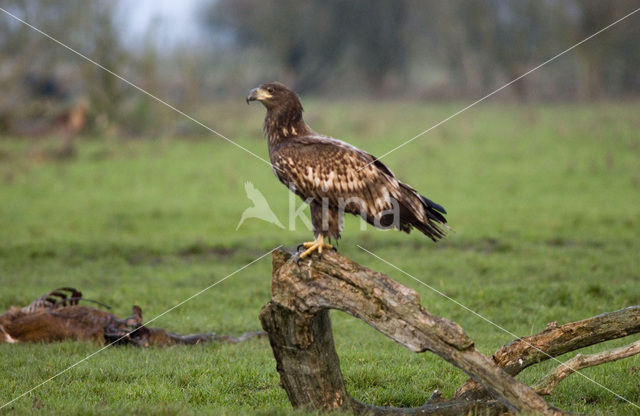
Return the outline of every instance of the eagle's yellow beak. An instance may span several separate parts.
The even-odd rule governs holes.
[[[257,101],[255,100],[262,101],[272,97],[272,95],[267,92],[267,91],[263,89],[258,87],[259,88],[254,88],[250,90],[248,96],[247,94],[246,101],[248,105],[250,101]]]

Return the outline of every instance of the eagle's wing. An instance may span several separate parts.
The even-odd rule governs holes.
[[[393,209],[391,197],[400,204],[401,219],[411,213],[418,221],[427,222],[427,217],[420,195],[413,189],[398,181],[390,170],[371,155],[344,142],[323,136],[298,137],[295,142],[290,142],[274,148],[271,157],[275,173],[283,183],[304,199],[312,198],[321,204],[323,198],[327,199],[332,207],[344,207],[345,212],[361,215],[370,223],[384,213]],[[398,224],[403,231],[408,231],[411,224]]]

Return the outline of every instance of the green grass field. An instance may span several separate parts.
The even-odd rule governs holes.
[[[397,176],[447,208],[454,233],[437,246],[421,235],[360,229],[359,219],[349,219],[338,250],[360,263],[385,273],[418,291],[427,310],[461,323],[481,351],[489,354],[513,338],[356,247],[358,243],[512,332],[524,336],[543,330],[549,321],[567,322],[640,303],[640,103],[610,103],[591,105],[479,105],[383,159]],[[145,322],[279,245],[292,247],[312,236],[299,220],[293,232],[250,218],[236,231],[242,211],[252,205],[245,195],[244,182],[250,181],[264,194],[283,224],[288,225],[289,192],[276,180],[269,166],[221,139],[203,134],[199,140],[169,137],[128,140],[81,138],[76,159],[53,161],[45,156],[56,141],[0,138],[0,310],[25,303],[54,288],[71,284],[88,296],[112,305],[116,314],[127,317],[133,304],[142,305]],[[4,414],[294,414],[279,382],[268,340],[260,339],[237,345],[213,345],[159,349],[110,348],[85,361],[0,411]],[[419,406],[436,388],[449,397],[467,376],[432,354],[412,354],[349,315],[333,312],[335,339],[350,393],[359,400],[378,405]],[[367,103],[358,101],[334,103],[305,100],[307,120],[316,130],[342,138],[377,155],[382,154],[463,107],[459,104],[431,105],[406,102]],[[235,334],[259,329],[258,311],[270,298],[271,261],[268,256],[152,323],[179,333],[210,331]],[[0,345],[0,406],[97,350],[98,345],[67,342],[49,345]],[[208,109],[199,119],[266,159],[268,150],[261,134],[262,107],[237,103]],[[640,414],[639,410],[591,382],[575,374],[561,383],[549,400],[564,410],[594,414]],[[584,374],[640,406],[640,357],[584,370]],[[525,371],[518,378],[532,384],[554,365],[550,361]],[[637,335],[584,350],[593,352],[633,342]]]

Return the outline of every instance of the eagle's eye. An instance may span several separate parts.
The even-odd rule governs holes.
[[[267,87],[267,91],[269,94],[273,94],[274,90],[274,88],[272,87]]]

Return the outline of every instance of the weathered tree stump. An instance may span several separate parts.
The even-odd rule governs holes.
[[[361,414],[385,415],[389,414],[418,415],[502,414],[512,411],[530,414],[558,415],[564,412],[552,407],[531,388],[513,378],[510,367],[495,357],[488,358],[476,350],[473,342],[456,322],[432,315],[422,307],[417,293],[382,274],[359,265],[335,252],[325,253],[323,258],[304,261],[299,265],[291,259],[291,253],[278,249],[273,255],[272,300],[260,311],[260,320],[269,337],[276,361],[281,383],[293,406],[324,411],[341,410]],[[444,400],[437,396],[419,408],[393,408],[372,406],[358,402],[347,393],[334,344],[329,313],[330,308],[340,310],[359,318],[398,343],[415,352],[431,351],[467,373],[472,381],[459,390],[457,396],[450,400]],[[630,318],[619,332],[603,334],[598,341],[593,341],[579,331],[573,335],[580,347],[627,334],[640,331],[640,323]],[[543,352],[549,347],[553,354],[570,351],[573,344],[560,336],[562,346],[555,349],[553,344],[539,347]],[[530,351],[521,352],[528,366],[544,359]],[[522,362],[518,361],[519,367],[524,368]]]

